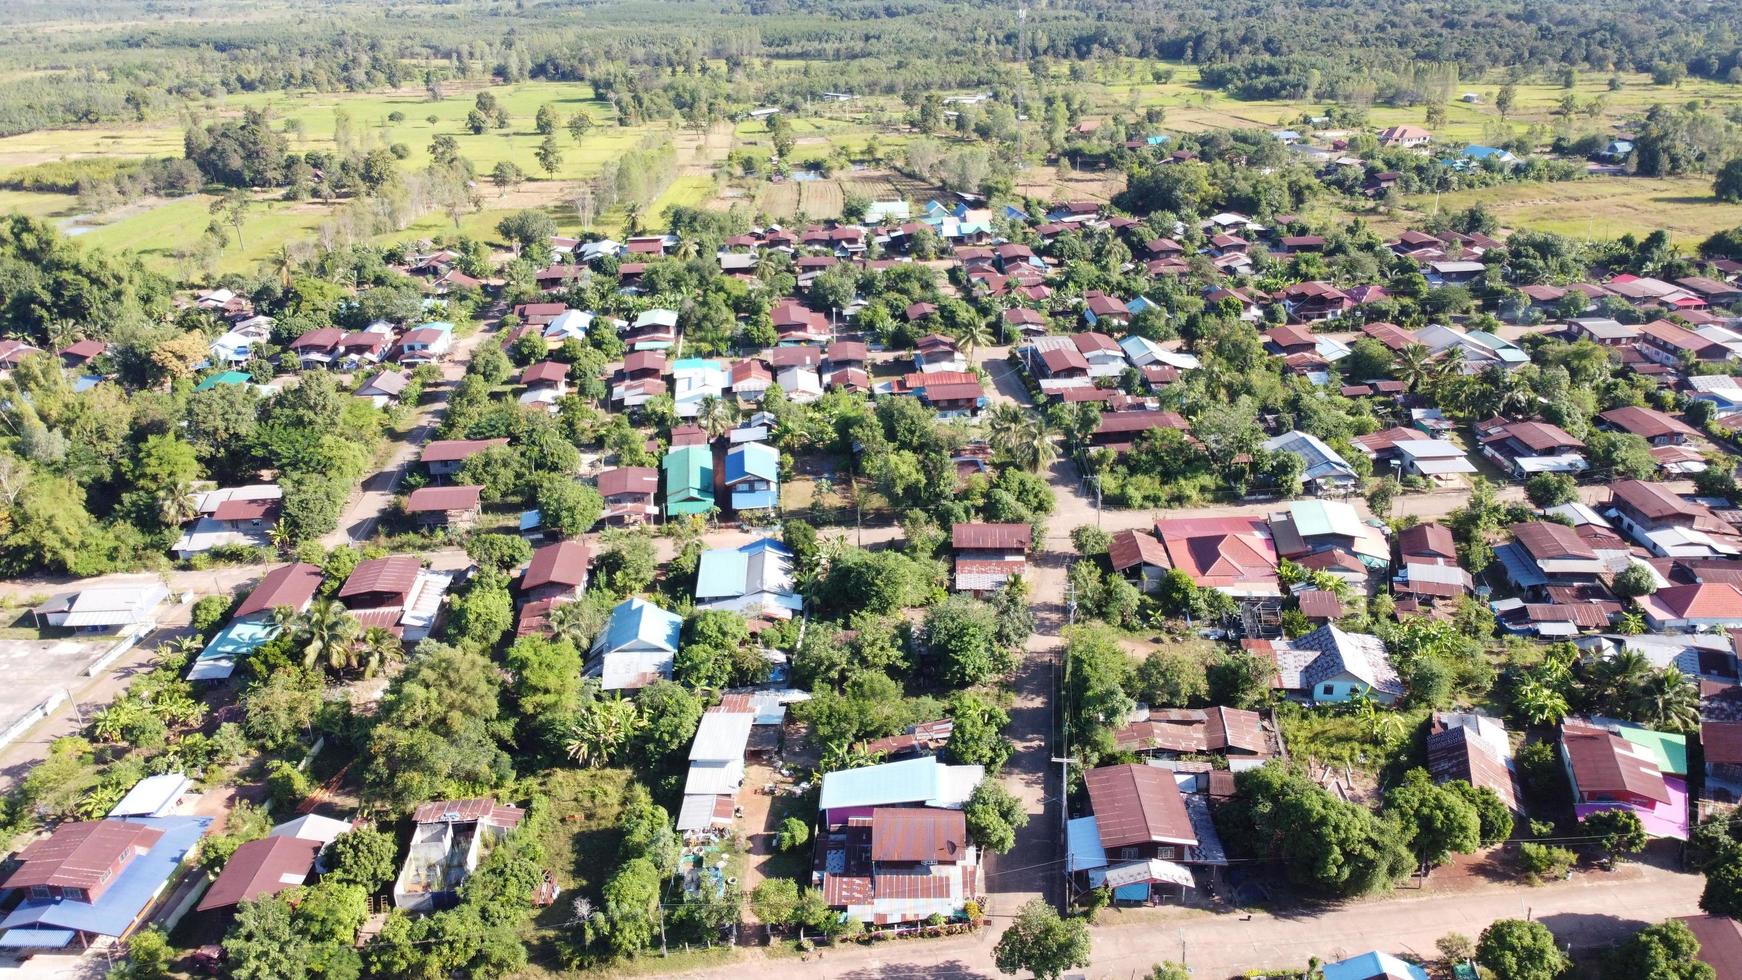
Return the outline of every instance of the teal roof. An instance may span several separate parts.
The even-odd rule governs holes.
[[[728,486],[746,479],[757,479],[770,482],[779,482],[779,453],[764,443],[752,442],[733,447],[727,454],[725,479]]]
[[[1303,538],[1334,534],[1357,536],[1360,531],[1359,520],[1351,506],[1337,502],[1314,500],[1299,500],[1289,503],[1289,511],[1297,532]]]
[[[240,660],[268,641],[279,632],[279,627],[273,623],[254,620],[235,620],[227,625],[209,642],[196,659],[187,676],[188,680],[220,680],[230,676]]]
[[[669,450],[662,463],[665,481],[665,501],[668,514],[705,513],[714,506],[713,489],[712,448],[704,445],[690,445]]]
[[[1653,760],[1664,774],[1685,776],[1688,772],[1687,741],[1685,735],[1661,732],[1622,724],[1617,731],[1621,737],[1650,754]]]
[[[595,652],[609,652],[630,648],[651,648],[675,653],[678,648],[682,624],[681,618],[638,597],[631,597],[613,609],[607,628],[595,645]]]
[[[195,386],[195,391],[205,391],[221,386],[245,384],[251,380],[251,375],[246,372],[232,370],[222,372],[208,377]]]
[[[1429,975],[1422,967],[1404,962],[1391,954],[1375,951],[1371,951],[1334,963],[1326,964],[1321,968],[1324,980],[1369,980],[1394,977],[1400,980],[1429,980]]]
[[[937,798],[941,764],[935,757],[928,756],[896,762],[826,773],[823,777],[819,808],[828,809],[918,802],[922,803]]]

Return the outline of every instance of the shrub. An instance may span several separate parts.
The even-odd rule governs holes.
[[[1525,841],[1519,848],[1519,866],[1533,882],[1551,878],[1563,877],[1570,869],[1577,858],[1568,848]]]

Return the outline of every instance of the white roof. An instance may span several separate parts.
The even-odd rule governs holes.
[[[640,314],[632,324],[636,328],[652,325],[666,327],[676,327],[678,320],[678,312],[667,309],[651,309]]]
[[[742,759],[755,716],[751,713],[708,712],[703,715],[688,757],[693,761],[729,761]]]
[[[330,843],[338,837],[351,831],[352,825],[346,821],[314,814],[307,814],[276,826],[269,832],[269,836],[284,837]]]
[[[727,762],[711,761],[692,762],[684,785],[684,795],[723,795],[734,796],[740,787],[744,776],[744,762],[740,759]]]
[[[150,817],[166,815],[191,786],[191,781],[185,774],[174,772],[144,778],[134,785],[109,813],[108,817]]]
[[[1448,440],[1422,439],[1420,440],[1404,440],[1394,443],[1394,448],[1405,455],[1416,458],[1462,458],[1465,450]]]

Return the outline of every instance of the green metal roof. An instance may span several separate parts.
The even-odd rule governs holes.
[[[1688,772],[1687,741],[1684,735],[1668,733],[1625,725],[1620,727],[1619,733],[1625,740],[1646,751],[1664,774],[1685,776]]]
[[[711,447],[703,445],[689,445],[669,450],[662,463],[666,488],[664,497],[667,514],[693,514],[706,513],[714,506],[713,489],[713,455]]]

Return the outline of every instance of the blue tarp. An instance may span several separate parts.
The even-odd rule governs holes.
[[[161,829],[164,834],[145,855],[134,858],[95,903],[61,900],[27,899],[0,923],[0,929],[13,930],[28,928],[68,929],[115,937],[124,934],[150,904],[212,822],[210,817],[176,816],[128,820]]]
[[[819,804],[819,809],[871,806],[928,801],[937,798],[941,764],[934,756],[833,772],[824,774]]]
[[[224,627],[200,653],[187,676],[187,680],[221,680],[230,677],[240,659],[256,650],[279,632],[279,627],[271,622],[234,621]]]

